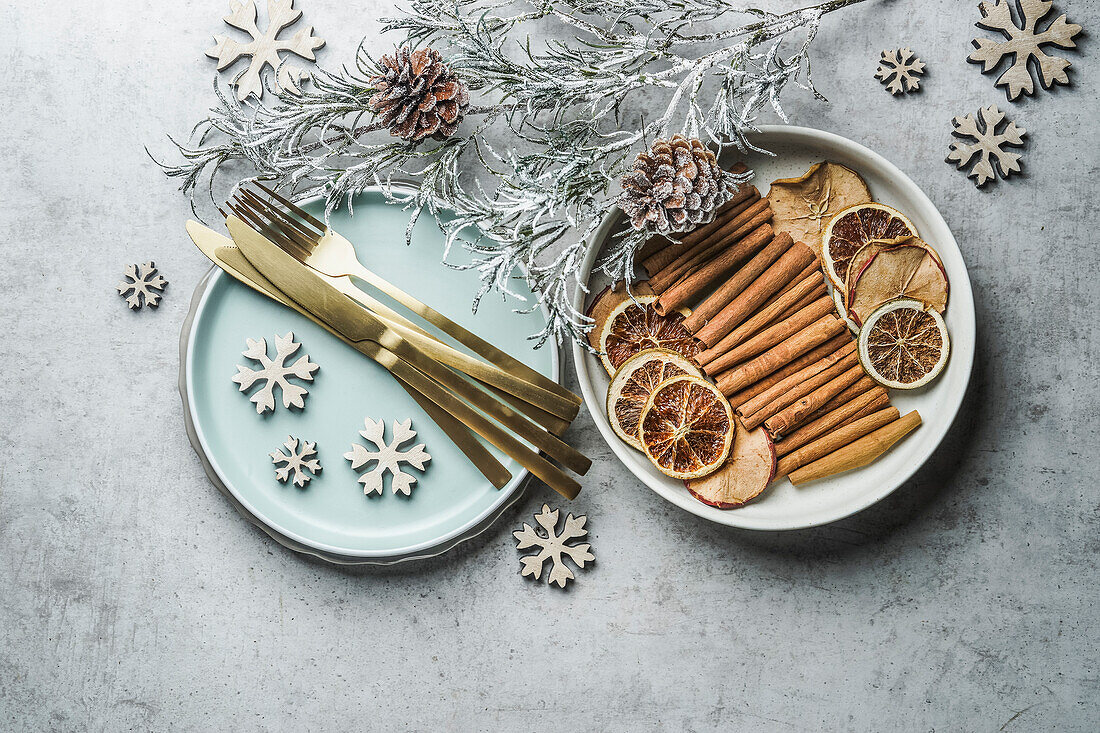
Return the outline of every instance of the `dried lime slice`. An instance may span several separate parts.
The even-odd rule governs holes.
[[[897,389],[914,389],[928,384],[941,373],[948,359],[950,346],[947,328],[943,318],[937,310],[916,300],[902,298],[888,302],[873,312],[861,329],[858,341],[858,351],[861,364],[872,378],[885,387]]]

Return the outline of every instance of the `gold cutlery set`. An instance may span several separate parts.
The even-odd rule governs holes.
[[[492,484],[501,489],[512,475],[475,436],[483,438],[568,499],[576,497],[581,484],[547,458],[582,476],[592,461],[558,438],[580,411],[581,398],[409,295],[360,264],[351,242],[296,205],[261,183],[238,187],[227,204],[226,223],[231,239],[191,220],[186,229],[197,246],[212,262],[238,281],[310,319],[387,370]],[[469,351],[460,350],[371,295],[360,282],[392,300]]]

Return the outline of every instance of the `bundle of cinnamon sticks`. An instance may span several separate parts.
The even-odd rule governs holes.
[[[762,426],[775,442],[779,461],[777,477],[790,476],[792,481],[809,475],[798,471],[813,464],[838,472],[875,459],[866,450],[883,451],[920,423],[916,412],[901,418],[884,389],[867,376],[859,361],[856,344],[845,322],[837,315],[816,255],[808,246],[773,228],[771,207],[755,187],[744,186],[710,223],[689,233],[676,242],[649,243],[641,263],[658,298],[654,307],[662,316],[687,306],[692,310],[683,323],[705,347],[695,360],[728,399],[747,430]],[[863,446],[854,457],[844,450],[853,445]],[[819,466],[811,478],[821,478]],[[824,461],[832,455],[844,460]],[[884,438],[900,432],[892,441]]]

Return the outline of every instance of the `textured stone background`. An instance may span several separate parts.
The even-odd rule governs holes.
[[[0,727],[12,730],[314,729],[823,730],[1096,731],[1100,724],[1098,427],[1097,238],[1096,46],[1088,36],[1070,57],[1074,84],[1012,105],[966,58],[977,2],[875,0],[825,21],[814,61],[826,105],[795,92],[788,107],[795,120],[862,141],[902,167],[939,205],[963,248],[975,288],[980,340],[971,395],[947,442],[915,479],[882,504],[833,526],[791,534],[755,534],[714,527],[665,503],[621,470],[588,418],[580,419],[568,438],[597,461],[573,510],[588,513],[598,562],[566,594],[521,579],[510,530],[552,493],[537,486],[489,533],[440,559],[383,570],[344,570],[293,555],[244,522],[208,483],[186,439],[176,386],[178,333],[193,287],[208,266],[182,232],[189,206],[145,156],[143,144],[167,154],[163,133],[184,133],[211,102],[212,62],[201,55],[227,6],[223,0],[185,3],[6,4],[0,12],[0,47],[5,48],[2,210],[5,336],[0,340]],[[981,192],[944,162],[952,117],[995,102],[1030,132],[1023,176]],[[329,42],[320,59],[329,66],[351,60],[360,37],[378,38],[375,17],[393,9],[380,2],[301,1],[308,19]],[[112,290],[124,263],[154,258],[171,283],[160,311],[129,313]],[[872,77],[879,49],[909,44],[929,66],[923,94],[895,100]],[[1100,1],[1062,0],[1073,22],[1100,29]]]

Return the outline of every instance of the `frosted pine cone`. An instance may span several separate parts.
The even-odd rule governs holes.
[[[718,165],[715,154],[697,139],[688,139],[678,134],[667,140],[657,140],[649,151],[638,155],[630,172],[623,176],[621,183],[624,190],[619,200],[620,205],[630,218],[634,229],[641,230],[651,225],[655,231],[665,234],[676,231],[682,231],[713,220],[716,209],[729,200],[731,193],[726,179],[727,175]]]
[[[368,102],[372,110],[393,135],[411,142],[417,142],[429,137],[439,140],[446,139],[456,131],[469,104],[469,89],[443,61],[440,53],[432,49],[422,49],[410,52],[408,48],[400,48],[392,55],[382,56],[380,67],[383,73],[372,77],[371,82],[377,90]]]

